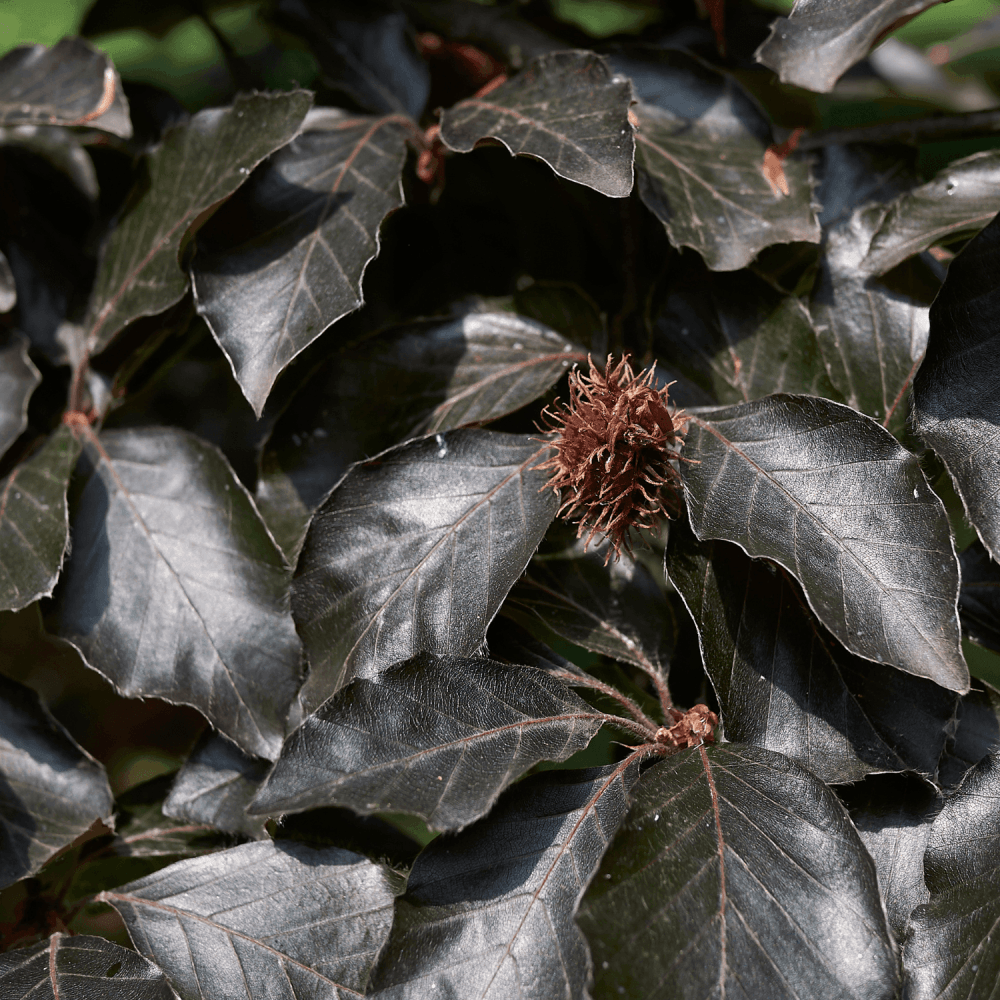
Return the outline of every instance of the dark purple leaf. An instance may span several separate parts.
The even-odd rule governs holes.
[[[406,895],[398,902],[393,930],[374,975],[370,994],[381,1000],[415,1000],[430,997],[476,997],[485,1000],[551,1000],[556,997],[583,1000],[591,965],[585,942],[573,920],[575,907],[626,811],[629,793],[639,773],[636,755],[620,764],[586,771],[552,772],[531,777],[508,792],[489,816],[457,836],[438,838],[419,856],[410,875]]]
[[[999,215],[950,263],[948,275],[932,308],[927,355],[914,380],[914,421],[918,434],[942,459],[963,502],[968,518],[994,559],[1000,558],[1000,366],[996,365],[1000,341],[1000,291],[996,279],[1000,256],[1000,219]]]
[[[290,841],[248,844],[204,857],[185,861],[98,897],[119,910],[138,950],[163,969],[182,1000],[212,1000],[224,996],[255,997],[290,996],[335,1000],[364,992],[373,964],[389,932],[398,879],[388,870],[354,853],[334,848],[318,850]]]
[[[984,151],[951,163],[932,180],[902,195],[891,204],[871,239],[871,243],[858,268],[868,274],[883,274],[906,259],[940,242],[971,236],[981,230],[1000,209],[1000,152]]]
[[[178,256],[184,237],[203,214],[230,196],[246,179],[254,167],[296,134],[313,98],[306,91],[284,93],[239,95],[231,108],[206,109],[186,123],[168,130],[161,144],[146,158],[146,176],[104,246],[86,321],[88,343],[93,353],[103,349],[126,324],[140,317],[157,314],[180,300],[188,288],[188,277],[179,265]]]
[[[69,539],[69,523],[66,498],[67,486],[81,448],[69,428],[61,425],[33,455],[14,468],[0,483],[0,610],[19,610],[41,597],[51,594],[58,578]]]
[[[797,392],[840,399],[826,372],[815,329],[804,302],[796,296],[780,294],[771,284],[747,270],[734,273],[710,273],[698,261],[677,270],[666,291],[662,307],[654,322],[654,349],[659,363],[704,390],[710,400],[724,404],[744,402],[776,392]]]
[[[584,648],[636,666],[651,675],[666,676],[675,639],[676,625],[670,605],[646,568],[623,553],[619,560],[605,563],[606,546],[594,547],[585,554],[581,542],[566,552],[534,559],[525,575],[512,590],[504,607],[504,614],[545,639],[553,634]]]
[[[827,782],[857,781],[869,772],[914,770],[934,778],[960,699],[929,681],[851,655],[823,629],[809,610],[797,586],[770,562],[749,559],[737,546],[724,542],[696,542],[686,527],[674,525],[671,531],[668,570],[698,629],[704,665],[717,693],[726,739],[786,754]]]
[[[369,678],[420,650],[467,657],[480,647],[487,627],[539,543],[556,511],[557,499],[545,486],[547,476],[535,468],[544,457],[546,448],[530,437],[475,430],[455,430],[412,441],[352,467],[315,514],[300,555],[293,585],[293,612],[312,668],[299,697],[307,714],[356,676]]]
[[[5,313],[10,311],[16,303],[17,299],[14,277],[9,264],[5,255],[0,251],[0,313]]]
[[[675,984],[692,997],[802,998],[836,1000],[849,996],[891,1000],[898,990],[897,961],[887,929],[873,863],[835,795],[809,772],[779,754],[735,744],[681,751],[646,770],[633,792],[631,808],[583,900],[578,919],[590,944],[595,970],[594,998],[671,996]]]
[[[326,110],[309,113],[304,122],[305,131],[258,168],[238,195],[218,213],[203,233],[191,273],[198,307],[233,366],[237,380],[259,417],[274,381],[287,364],[330,325],[363,304],[362,280],[366,267],[379,252],[379,228],[384,218],[404,203],[400,179],[406,153],[406,136],[412,125],[398,115],[372,119]]]
[[[953,788],[959,785],[968,770],[982,761],[986,756],[1000,747],[1000,692],[981,680],[975,679],[973,688],[965,695],[961,697],[956,717],[954,738],[949,741],[946,754],[941,763],[939,781],[943,788]]]
[[[330,357],[299,392],[277,423],[263,452],[257,491],[257,503],[284,550],[291,556],[298,554],[311,514],[350,465],[415,434],[447,430],[466,424],[488,422],[512,412],[543,394],[575,363],[587,360],[583,350],[545,326],[510,313],[470,313],[453,319],[425,321],[391,329],[354,350]]]
[[[832,4],[824,0],[797,0],[791,14],[776,19],[769,37],[756,52],[757,60],[777,72],[781,81],[819,92],[830,92],[841,75],[864,56],[894,26],[937,4],[942,0],[839,0]]]
[[[481,140],[492,139],[501,142],[512,154],[527,155],[547,163],[556,174],[616,198],[626,197],[632,189],[635,145],[627,111],[633,98],[629,81],[613,74],[604,58],[583,50],[550,53],[535,58],[520,74],[482,97],[467,98],[441,114],[441,137],[447,147],[458,152],[470,152]]]
[[[265,837],[264,820],[247,816],[246,807],[257,791],[269,768],[269,762],[260,758],[246,756],[235,744],[220,735],[210,731],[205,733],[178,774],[169,795],[163,804],[163,814],[176,820],[200,824],[258,839]]]
[[[959,610],[964,636],[987,648],[1000,652],[1000,567],[990,556],[981,542],[977,541],[959,555],[962,581],[959,599]]]
[[[128,139],[133,133],[120,80],[109,58],[81,38],[64,38],[49,50],[43,44],[15,47],[0,59],[0,125],[38,124],[53,125],[88,125]]]
[[[850,651],[863,658],[889,664],[960,693],[969,689],[969,675],[960,648],[957,614],[958,568],[945,509],[925,480],[917,462],[885,429],[851,408],[821,398],[780,394],[747,404],[706,412],[692,420],[683,454],[693,461],[682,464],[692,524],[699,539],[724,539],[738,543],[750,555],[770,558],[790,571],[802,583],[807,600],[818,617]]]
[[[783,168],[789,194],[774,189],[762,172],[765,152],[772,143],[769,123],[758,106],[736,80],[722,74],[685,51],[668,49],[633,49],[611,58],[616,71],[631,77],[640,103],[633,109],[639,124],[635,138],[637,181],[640,197],[663,224],[673,245],[695,248],[712,270],[728,271],[743,268],[767,245],[796,241],[819,242],[821,232],[812,205],[812,183],[807,162],[793,156],[784,161]]]
[[[415,120],[420,119],[430,91],[430,70],[416,49],[411,28],[405,15],[362,0],[279,0],[276,13],[282,23],[300,34],[319,59],[324,86],[343,91],[359,105],[374,112],[405,115]]]
[[[1000,916],[1000,897],[995,890],[1000,871],[1000,756],[993,752],[971,772],[957,792],[946,800],[931,829],[924,858],[924,872],[931,901],[913,911],[911,929],[904,951],[904,966],[908,975],[908,996],[915,1000],[946,997],[950,1000],[976,1000],[994,995],[1000,972],[1000,953],[994,932]]]
[[[383,811],[419,814],[433,830],[463,828],[488,812],[504,788],[541,760],[563,761],[586,746],[608,718],[588,705],[564,684],[538,669],[487,660],[421,653],[409,661],[383,670],[376,679],[357,679],[327,701],[288,737],[278,760],[250,807],[254,815],[282,814],[330,805],[348,806],[362,814]]]
[[[175,1000],[175,995],[161,970],[141,956],[102,937],[87,935],[71,936],[56,932],[46,940],[32,946],[0,954],[0,989],[11,1000],[113,1000]]]
[[[934,816],[941,803],[933,788],[913,777],[892,775],[876,775],[843,789],[841,794],[857,830],[876,866],[881,894],[886,907],[889,928],[898,942],[905,939],[909,918],[916,907],[928,901],[929,895],[924,879],[923,859]]]
[[[32,393],[41,381],[41,375],[28,356],[28,342],[24,336],[15,331],[8,334],[4,341],[0,342],[0,457],[27,427],[27,406]]]
[[[217,727],[249,752],[275,757],[285,732],[285,719],[300,680],[300,646],[289,612],[289,570],[245,490],[218,449],[177,429],[144,428],[84,434],[85,451],[80,470],[81,490],[72,515],[74,546],[54,605],[55,630],[79,649],[87,661],[128,697],[158,697],[197,708]]]
[[[97,819],[110,822],[112,795],[103,765],[83,750],[52,716],[34,691],[0,674],[0,888],[38,871],[49,857],[87,831]]]

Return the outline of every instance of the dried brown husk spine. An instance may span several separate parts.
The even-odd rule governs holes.
[[[537,467],[553,471],[547,486],[562,493],[561,517],[579,522],[578,538],[587,533],[586,546],[599,533],[610,539],[608,554],[618,558],[622,548],[631,553],[630,528],[657,529],[662,518],[676,516],[681,508],[681,478],[677,468],[688,417],[668,404],[668,387],[654,388],[655,366],[635,375],[627,354],[613,368],[610,354],[603,374],[589,358],[589,375],[575,368],[569,374],[569,404],[556,403],[542,412],[543,429],[555,433],[555,454]]]

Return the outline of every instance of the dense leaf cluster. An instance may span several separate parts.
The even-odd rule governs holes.
[[[19,999],[409,998],[987,998],[1000,977],[1000,693],[970,677],[962,641],[1000,651],[1000,153],[986,149],[922,177],[915,148],[924,138],[996,128],[979,110],[838,132],[790,130],[811,92],[829,92],[892,26],[933,3],[800,0],[786,19],[737,3],[668,4],[641,37],[589,40],[547,3],[277,1],[260,8],[270,47],[257,59],[228,46],[221,107],[185,108],[162,90],[129,82],[85,39],[14,49],[0,64],[0,994]],[[643,409],[615,451],[615,520],[629,511],[628,462],[668,439],[641,513],[677,510],[656,529],[580,538],[556,516],[582,482],[596,523],[606,499],[596,456],[551,489],[558,426],[584,426],[555,404],[573,367],[629,357],[644,381]],[[310,48],[318,69],[310,88],[261,89],[265,55]],[[167,26],[175,14],[98,1],[84,30]],[[137,783],[116,762],[163,738],[163,775]]]

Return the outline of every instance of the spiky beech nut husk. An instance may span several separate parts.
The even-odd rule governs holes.
[[[631,554],[630,528],[655,528],[662,517],[676,516],[680,509],[680,476],[676,466],[688,417],[668,403],[668,387],[653,388],[654,367],[635,374],[626,355],[613,368],[610,354],[603,374],[588,357],[590,372],[588,376],[575,367],[569,374],[569,403],[542,410],[543,429],[556,433],[555,454],[537,467],[554,473],[546,486],[562,492],[561,517],[579,522],[578,538],[588,532],[585,547],[599,532],[610,540],[608,555],[618,558],[623,547]]]

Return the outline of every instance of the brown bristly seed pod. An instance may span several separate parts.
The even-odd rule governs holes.
[[[626,354],[614,368],[610,354],[604,374],[588,359],[591,371],[587,376],[575,367],[569,374],[569,405],[560,405],[558,399],[542,412],[543,430],[556,433],[555,454],[536,468],[553,470],[547,487],[564,492],[559,514],[566,519],[579,521],[578,538],[588,531],[585,548],[599,532],[609,538],[608,560],[613,552],[617,561],[623,546],[631,555],[630,527],[656,529],[660,518],[675,516],[680,510],[680,475],[673,463],[678,461],[688,417],[668,404],[668,387],[653,388],[654,367],[635,375]]]

